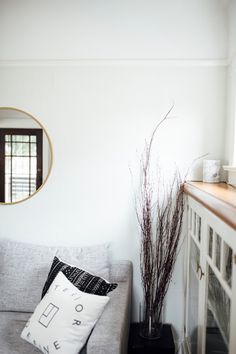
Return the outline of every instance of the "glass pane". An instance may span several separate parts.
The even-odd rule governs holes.
[[[19,191],[12,190],[12,202],[22,201],[20,200],[27,198],[29,196],[29,192],[25,190],[20,191],[18,190]]]
[[[217,233],[216,235],[216,267],[220,270],[221,254],[221,238]]]
[[[208,230],[209,231],[208,236],[208,253],[211,258],[212,258],[213,241],[213,230],[210,226]]]
[[[224,245],[224,267],[223,271],[224,277],[228,285],[231,287],[232,277],[232,269],[233,255],[232,250],[225,242]]]
[[[12,157],[12,174],[16,177],[28,178],[29,176],[29,157]]]
[[[198,231],[198,241],[201,242],[201,219],[198,215],[198,227],[197,225]]]
[[[189,230],[192,230],[192,210],[189,206]]]
[[[31,143],[30,146],[31,151],[30,149],[30,155],[32,156],[36,156],[37,154],[37,147],[36,143]]]
[[[37,137],[32,135],[31,137],[30,135],[30,141],[36,143],[37,139]]]
[[[5,202],[7,203],[11,202],[11,179],[9,174],[5,174]]]
[[[196,235],[196,230],[197,216],[195,212],[194,213],[194,225],[193,234]]]
[[[12,200],[13,202],[16,201],[23,199],[29,196],[29,180],[24,179],[20,177],[13,177],[12,180]]]
[[[15,142],[29,142],[29,135],[12,135],[12,141]]]
[[[228,352],[229,333],[230,309],[230,300],[214,273],[210,267],[208,267],[209,281],[208,286],[207,317],[206,340],[206,354],[213,354],[218,353],[227,354]]]
[[[36,176],[35,178],[31,178],[30,181],[30,194],[34,193],[36,190]]]
[[[29,195],[29,181],[24,180],[24,181],[20,178],[16,178],[16,177],[12,179],[12,193],[16,195],[22,194],[23,193],[27,195],[25,196]]]
[[[5,135],[5,141],[11,141],[11,135]]]
[[[36,177],[37,173],[37,159],[36,157],[32,157],[30,160],[30,171],[31,177]]]
[[[190,263],[192,267],[192,268],[195,272],[196,277],[198,278],[198,273],[197,275],[198,269],[198,267],[200,263],[200,253],[199,249],[193,240],[191,240],[190,258]]]
[[[200,259],[200,253],[198,248],[192,238],[191,240],[190,249],[190,254],[189,277],[189,294],[188,317],[188,338],[190,343],[191,349],[191,354],[197,354],[197,340],[198,318],[198,308],[199,278],[197,273]]]
[[[5,174],[10,174],[11,172],[11,157],[5,157]]]
[[[10,142],[6,142],[5,145],[5,155],[9,155],[7,156],[11,155],[11,143]]]
[[[11,157],[5,157],[5,202],[11,202]]]
[[[26,198],[29,194],[29,158],[27,157],[12,157],[12,201],[15,201]]]
[[[12,155],[25,156],[29,156],[29,144],[27,143],[12,143]]]

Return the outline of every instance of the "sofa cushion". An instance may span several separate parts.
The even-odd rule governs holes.
[[[59,255],[68,262],[74,264],[78,267],[87,269],[87,270],[105,278],[109,277],[108,245],[104,244],[95,246],[85,247],[52,247],[29,244],[0,239],[0,311],[14,311],[33,312],[40,300],[43,287],[46,280],[53,259],[56,254]]]
[[[101,296],[85,293],[76,288],[66,277],[62,272],[59,272],[53,282],[48,291],[36,308],[33,314],[30,318],[22,332],[21,337],[38,348],[44,353],[78,354],[85,344],[90,333],[103,311],[109,300],[109,296]]]
[[[70,265],[64,262],[59,258],[55,256],[50,270],[42,292],[42,298],[45,295],[59,271],[60,271],[66,276],[68,280],[80,290],[87,293],[105,296],[112,291],[117,287],[117,283],[110,283],[103,278],[99,277],[84,270],[74,266],[75,265]]]
[[[40,351],[22,339],[21,340],[20,335],[29,317],[29,313],[7,312],[0,312],[0,354],[37,354],[41,353]]]
[[[132,265],[131,261],[125,260],[122,260],[118,261],[113,261],[110,265],[110,281],[115,282],[124,282],[132,278]]]

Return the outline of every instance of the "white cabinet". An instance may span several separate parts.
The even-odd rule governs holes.
[[[189,350],[193,354],[236,354],[236,231],[192,197],[188,196],[188,277],[186,313],[186,332]]]

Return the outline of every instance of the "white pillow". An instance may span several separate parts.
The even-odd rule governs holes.
[[[96,295],[85,293],[76,288],[64,275],[62,272],[59,272],[48,291],[35,310],[22,332],[21,337],[39,349],[45,354],[77,354],[85,344],[90,333],[103,311],[110,297]]]

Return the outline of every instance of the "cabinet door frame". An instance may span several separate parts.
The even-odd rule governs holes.
[[[235,337],[236,329],[236,309],[235,307],[236,303],[235,299],[236,295],[236,266],[235,262],[236,246],[236,231],[234,230],[214,214],[205,208],[204,207],[205,218],[205,222],[207,227],[205,237],[208,241],[208,227],[211,227],[214,231],[214,233],[218,234],[223,242],[225,242],[232,250],[232,283],[229,295],[231,303],[230,320],[229,345],[228,350],[230,354],[235,354],[236,346],[236,341]],[[209,259],[208,254],[208,244],[207,244],[204,252],[206,268],[210,264],[208,260]],[[218,277],[216,273],[217,280],[221,281],[222,277],[220,273]],[[205,339],[201,345],[205,346]],[[204,346],[204,354],[207,354]],[[207,301],[207,292],[206,294],[206,303]]]
[[[204,211],[200,204],[190,197],[188,197],[188,224],[189,222],[188,231],[188,266],[187,285],[187,306],[186,317],[187,337],[189,338],[188,328],[189,328],[188,308],[189,306],[189,288],[190,276],[189,272],[190,262],[190,250],[191,240],[195,243],[199,250],[200,255],[199,266],[202,267],[198,269],[198,316],[197,341],[197,354],[203,354],[202,349],[202,344],[204,340],[204,328],[205,322],[203,313],[199,310],[205,307],[205,303],[203,301],[206,289],[204,259],[203,254],[205,226],[204,219]],[[197,225],[194,226],[195,222],[195,212],[197,216],[201,218],[201,224],[200,233],[201,237],[199,241],[198,237],[198,232]],[[204,275],[200,276],[203,271]],[[189,348],[191,347],[189,342]]]
[[[188,248],[188,260],[187,283],[186,323],[186,329],[187,339],[189,336],[188,329],[189,325],[188,320],[189,292],[190,276],[189,272],[190,260],[190,247],[191,239],[193,239],[200,251],[200,271],[198,287],[198,318],[197,339],[198,337],[197,346],[197,354],[207,354],[205,349],[206,337],[207,315],[208,280],[208,266],[209,262],[208,251],[208,240],[209,226],[213,229],[214,233],[218,234],[223,242],[227,243],[232,250],[233,255],[232,266],[232,272],[231,301],[230,322],[229,345],[229,354],[234,354],[236,346],[236,302],[234,298],[236,297],[236,231],[231,228],[215,215],[195,200],[188,196]],[[197,240],[194,234],[193,219],[194,212],[201,218],[201,241]],[[215,252],[214,245],[213,246],[213,252]],[[204,275],[201,277],[202,272]],[[217,274],[216,276],[219,281]]]

